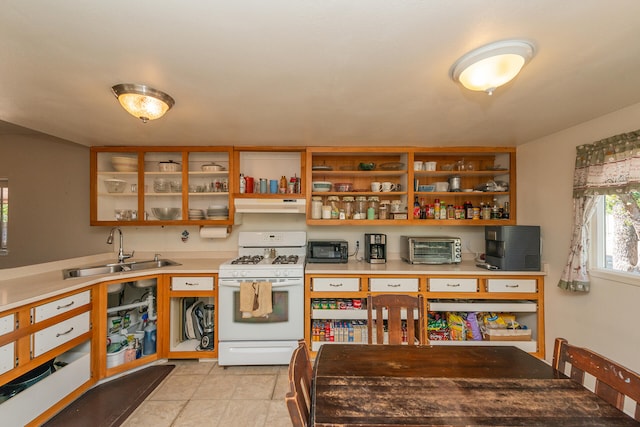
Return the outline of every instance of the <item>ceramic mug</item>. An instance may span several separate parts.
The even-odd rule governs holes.
[[[382,187],[380,182],[371,182],[371,191],[374,192],[380,192]]]
[[[388,192],[395,191],[396,189],[396,185],[390,182],[383,182],[381,185],[382,191],[384,192]]]
[[[419,171],[423,170],[423,162],[421,161],[414,161],[414,171]]]

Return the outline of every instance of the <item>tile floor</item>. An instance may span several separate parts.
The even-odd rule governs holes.
[[[292,426],[284,401],[284,396],[288,389],[287,371],[289,366],[232,366],[224,368],[213,362],[205,362],[181,360],[171,360],[166,363],[177,365],[172,371],[122,425],[126,427],[150,426],[157,427],[209,426],[258,427],[288,427]]]

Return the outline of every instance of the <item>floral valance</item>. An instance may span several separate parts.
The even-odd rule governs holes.
[[[632,191],[640,191],[640,130],[621,134],[590,144],[582,145],[577,147],[577,153],[574,177],[573,194],[574,198],[585,196],[624,193]]]

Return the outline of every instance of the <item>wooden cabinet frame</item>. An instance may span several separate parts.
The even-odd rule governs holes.
[[[536,318],[535,325],[527,325],[531,328],[535,326],[536,334],[534,338],[536,350],[531,353],[543,360],[545,356],[544,293],[544,276],[534,274],[528,275],[500,275],[482,274],[474,275],[440,274],[408,274],[404,275],[388,274],[310,274],[305,274],[305,339],[309,344],[309,348],[313,349],[312,331],[313,317],[312,299],[321,298],[325,299],[340,298],[356,298],[365,299],[369,293],[369,278],[419,278],[419,292],[407,292],[408,295],[422,294],[425,302],[425,313],[431,310],[432,304],[442,300],[451,300],[461,302],[467,301],[480,307],[490,302],[515,304],[526,303],[526,312],[535,313]],[[463,279],[476,279],[478,283],[476,292],[430,292],[429,287],[429,280],[438,278]],[[358,291],[338,292],[313,291],[313,281],[317,278],[359,278],[361,287]],[[488,292],[488,281],[492,279],[536,280],[536,292]],[[458,341],[444,344],[487,345],[494,345],[506,344],[490,341]],[[430,341],[432,345],[442,345],[442,342]],[[531,304],[535,304],[535,312],[531,311]],[[425,331],[427,325],[423,325]]]

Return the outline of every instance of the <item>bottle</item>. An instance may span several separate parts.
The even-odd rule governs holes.
[[[440,200],[436,198],[434,201],[434,218],[436,219],[440,219]]]
[[[241,194],[246,192],[246,181],[244,176],[241,172],[239,182],[239,191]]]
[[[281,194],[285,194],[287,190],[287,180],[286,176],[283,175],[280,180],[279,185],[279,193]]]
[[[148,321],[147,325],[144,329],[143,348],[143,355],[148,355],[156,353],[157,328],[154,321]]]
[[[413,215],[414,219],[420,219],[420,215],[421,209],[420,204],[418,198],[418,196],[415,196],[414,203]]]
[[[464,204],[465,214],[465,218],[468,219],[472,219],[473,217],[473,206],[471,202],[470,201],[466,201]]]

